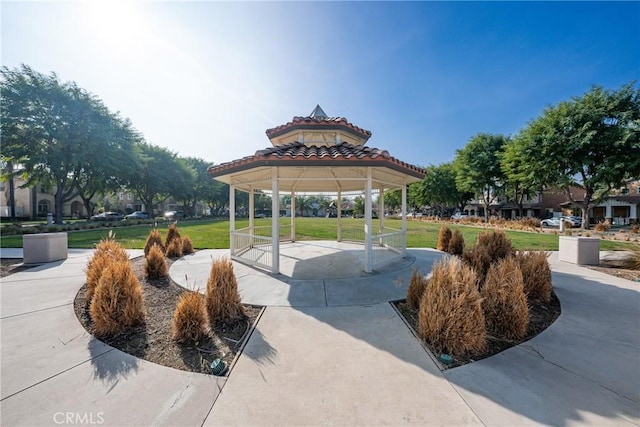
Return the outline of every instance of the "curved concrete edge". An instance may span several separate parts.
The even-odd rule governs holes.
[[[60,424],[151,425],[202,425],[227,378],[182,371],[148,362],[122,352],[94,338],[86,332],[76,317],[73,308],[73,301],[85,278],[84,269],[92,251],[84,251],[75,257],[59,262],[48,263],[36,268],[12,274],[2,281],[2,306],[0,360],[2,374],[0,404],[0,425],[46,426]],[[140,255],[143,251],[129,251],[132,257]]]
[[[385,266],[378,272],[367,275],[343,278],[322,278],[303,280],[298,280],[282,275],[277,275],[233,261],[234,271],[237,279],[239,292],[243,303],[252,305],[305,307],[367,305],[381,303],[405,298],[409,280],[414,268],[427,274],[431,271],[433,263],[446,255],[442,252],[431,249],[409,249],[407,258],[402,262]],[[171,266],[169,274],[174,281],[183,287],[204,292],[213,260],[222,257],[229,257],[229,250],[203,250],[179,259]],[[316,252],[322,254],[321,250],[316,247]],[[318,271],[319,277],[323,273]]]

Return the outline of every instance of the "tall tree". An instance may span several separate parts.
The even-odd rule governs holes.
[[[446,211],[449,207],[455,207],[463,211],[468,201],[472,198],[474,194],[470,192],[460,190],[456,183],[456,170],[453,163],[443,163],[437,166],[431,165],[426,168],[426,174],[419,187],[423,202],[436,208],[444,215]]]
[[[568,198],[582,210],[583,226],[589,228],[589,211],[614,188],[619,187],[626,178],[637,178],[640,174],[640,91],[631,82],[617,90],[607,90],[596,86],[582,96],[576,97],[545,109],[541,116],[531,122],[521,133],[522,142],[518,150],[523,160],[523,175],[529,179],[541,179],[547,186],[558,186],[564,188]],[[576,200],[569,189],[578,185],[584,189],[583,200]]]
[[[456,157],[454,161],[456,172],[456,184],[459,189],[466,192],[471,192],[480,197],[484,207],[485,221],[488,221],[490,205],[495,201],[504,182],[504,174],[501,168],[501,159],[503,147],[508,140],[505,136],[492,134],[480,133],[473,137],[463,149],[456,150]]]
[[[121,123],[98,98],[82,89],[73,82],[62,83],[55,74],[45,76],[24,65],[17,69],[2,68],[0,87],[3,108],[1,113],[3,142],[2,160],[21,166],[19,171],[26,179],[26,188],[38,183],[55,188],[55,215],[57,223],[62,223],[63,204],[83,192],[81,183],[89,180],[88,175],[98,170],[108,171],[108,175],[115,176],[122,166],[123,154],[131,151],[131,138],[120,139],[115,135],[122,131]]]
[[[527,171],[528,167],[526,157],[522,155],[524,141],[522,135],[517,135],[514,139],[510,140],[504,147],[504,151],[501,160],[501,167],[504,174],[504,181],[503,194],[517,205],[519,211],[518,216],[523,216],[524,212],[524,201],[526,198],[542,192],[544,188],[544,183],[539,175],[535,175],[531,176]]]
[[[184,162],[179,160],[176,155],[168,150],[145,142],[137,145],[135,152],[138,166],[128,172],[126,187],[135,193],[144,203],[149,216],[154,218],[154,206],[172,196],[178,200],[182,200],[180,195],[184,191],[190,191],[192,171]]]

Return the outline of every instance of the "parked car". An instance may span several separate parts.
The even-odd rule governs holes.
[[[453,220],[459,220],[463,219],[468,218],[468,215],[461,212],[457,212],[450,218]]]
[[[561,218],[559,217],[554,217],[552,218],[543,219],[541,222],[541,224],[542,226],[559,227],[560,225]]]
[[[182,211],[166,211],[164,215],[165,219],[171,220],[180,219],[184,218],[184,212]]]
[[[582,218],[578,216],[563,216],[562,219],[567,222],[571,224],[572,227],[581,227],[582,225]]]
[[[259,218],[266,218],[266,215],[262,213],[256,213],[254,216],[254,218],[258,219]]]
[[[117,212],[104,212],[99,214],[98,214],[91,217],[90,219],[94,221],[119,221],[123,219],[123,215]]]
[[[125,219],[148,219],[149,217],[148,213],[146,212],[140,211],[137,211],[133,212],[131,214],[125,215]]]

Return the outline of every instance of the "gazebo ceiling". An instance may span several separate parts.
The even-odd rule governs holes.
[[[391,156],[386,150],[345,143],[327,146],[305,145],[300,141],[259,150],[252,156],[209,167],[208,172],[212,178],[244,190],[272,190],[272,167],[278,167],[278,186],[280,191],[312,192],[343,191],[356,191],[363,190],[367,176],[367,168],[371,168],[374,188],[394,189],[421,180],[425,175],[425,170],[401,161]]]

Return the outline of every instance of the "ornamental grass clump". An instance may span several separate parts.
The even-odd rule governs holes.
[[[464,262],[475,270],[479,277],[479,283],[481,287],[491,264],[492,263],[514,255],[515,250],[512,244],[503,231],[496,230],[490,234],[487,230],[478,235],[476,243],[472,250],[464,252],[462,257]]]
[[[518,261],[523,277],[524,291],[529,300],[540,300],[546,302],[551,301],[552,285],[552,278],[546,252],[540,251],[530,251],[528,252],[519,252],[516,256],[516,260]]]
[[[144,322],[145,316],[142,288],[129,261],[117,261],[108,266],[101,277],[92,299],[89,311],[93,324],[95,334],[100,337],[111,337],[123,332],[132,327]]]
[[[241,303],[241,299],[237,289],[237,283],[235,275],[233,271],[233,263],[228,259],[223,257],[214,261],[209,275],[205,296],[206,308],[209,320],[213,324],[220,323],[228,323],[239,318],[244,317],[244,309]]]
[[[622,267],[627,269],[634,270],[640,270],[640,245],[633,245],[630,252],[625,255],[622,261]]]
[[[153,229],[149,234],[145,243],[144,252],[145,256],[147,256],[151,248],[154,244],[158,246],[164,254],[165,248],[162,238],[161,234],[158,229]]]
[[[183,252],[183,243],[181,237],[176,237],[167,244],[166,249],[166,256],[170,258],[178,258],[182,256]]]
[[[452,236],[451,230],[446,226],[442,225],[439,230],[437,245],[437,250],[444,251],[448,251],[449,245],[450,240]]]
[[[194,253],[194,251],[193,244],[191,240],[188,236],[184,236],[182,239],[182,255],[186,255]]]
[[[424,292],[427,286],[428,280],[426,276],[416,269],[414,267],[407,291],[407,298],[406,298],[408,306],[413,309],[418,309]]]
[[[525,337],[529,321],[529,310],[524,289],[523,276],[517,260],[513,257],[509,257],[492,264],[488,271],[484,285],[481,291],[482,305],[488,333],[498,338],[509,340],[520,340]]]
[[[173,240],[180,239],[180,234],[179,234],[177,226],[174,224],[170,224],[168,229],[166,238],[165,242],[165,246],[168,247],[169,245]]]
[[[454,230],[449,241],[447,252],[453,255],[458,256],[462,256],[464,251],[464,239],[462,233],[458,230]]]
[[[89,306],[100,279],[107,267],[113,263],[121,261],[128,262],[129,257],[126,251],[110,234],[107,238],[101,240],[97,245],[92,257],[87,264],[86,273],[86,281],[85,302],[86,306]]]
[[[198,292],[192,291],[184,291],[180,297],[174,313],[172,327],[172,339],[180,343],[196,343],[207,333],[207,315],[202,297]]]
[[[144,267],[145,276],[151,279],[156,279],[160,278],[167,277],[168,273],[167,263],[163,252],[157,243],[152,246],[148,252],[148,254],[145,258],[145,262]]]
[[[487,338],[484,314],[482,310],[482,300],[477,287],[477,275],[471,268],[465,265],[457,257],[449,257],[435,263],[432,271],[432,275],[422,298],[418,315],[418,333],[434,350],[436,354],[446,353],[458,359],[470,357],[480,354],[485,351],[487,344]]]

